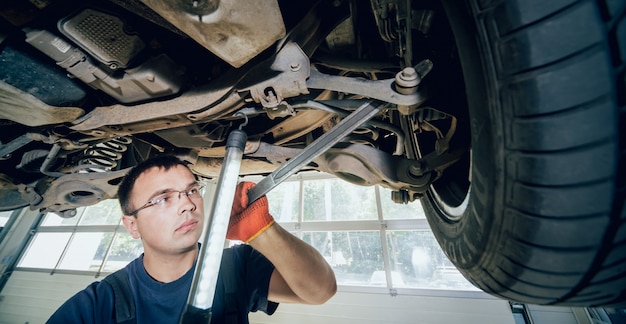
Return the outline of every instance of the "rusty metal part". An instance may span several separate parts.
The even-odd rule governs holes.
[[[224,158],[210,157],[199,157],[196,163],[191,166],[193,172],[201,176],[209,178],[215,178],[219,176],[219,172]],[[247,158],[242,161],[240,172],[241,175],[261,175],[270,173],[276,169],[276,165],[269,162],[269,161],[262,159],[247,159]]]
[[[415,192],[425,192],[431,183],[437,179],[445,168],[459,159],[465,151],[458,151],[447,153],[441,155],[431,154],[420,160],[413,160],[391,155],[367,145],[352,144],[342,148],[334,148],[325,153],[321,159],[316,159],[320,170],[332,174],[349,182],[361,185],[370,185],[379,184],[392,189],[408,189]]]
[[[6,119],[28,126],[39,126],[57,124],[73,121],[80,117],[84,114],[84,110],[77,107],[57,107],[46,104],[30,94],[20,90],[4,82],[0,81],[0,119]]]
[[[229,125],[224,125],[217,123],[212,123],[205,125],[202,128],[197,125],[191,125],[186,127],[182,127],[166,129],[154,132],[154,134],[164,139],[174,146],[180,148],[190,148],[195,149],[200,148],[204,148],[208,149],[213,147],[217,143],[221,143],[225,141]]]
[[[256,151],[250,154],[245,155],[248,157],[255,158],[262,158],[266,160],[274,165],[277,165],[285,163],[292,158],[302,151],[302,149],[292,148],[269,144],[264,142],[260,142]]]
[[[0,160],[4,160],[11,157],[11,153],[21,148],[34,140],[33,136],[29,132],[16,138],[9,142],[10,143],[0,145]]]
[[[88,146],[87,144],[76,142],[66,138],[62,138],[55,134],[46,135],[37,133],[27,133],[16,138],[5,144],[0,144],[0,160],[10,158],[10,154],[15,151],[20,149],[33,141],[40,141],[49,144],[54,144],[65,150],[73,150],[82,149]]]
[[[53,212],[63,217],[72,217],[76,208],[95,204],[103,200],[113,198],[117,192],[117,185],[114,185],[127,173],[129,169],[119,170],[120,171],[106,172],[78,173],[64,175],[51,182],[46,178],[34,188],[29,186],[20,186],[19,188],[23,199],[29,202],[31,210],[39,210],[43,213],[48,212]],[[39,195],[38,192],[43,192],[43,195]]]
[[[260,103],[268,100],[267,96],[266,89],[271,89],[276,97],[281,99],[275,102],[281,102],[283,98],[287,98],[309,93],[306,87],[306,80],[309,75],[309,60],[296,43],[288,43],[271,59],[265,61],[253,68],[245,76],[237,85],[237,91],[227,98],[226,102],[221,102],[213,108],[195,113],[188,114],[187,118],[195,121],[215,118],[216,114],[226,110],[230,113],[241,106],[243,98],[249,101]],[[228,107],[225,105],[236,96],[239,100],[239,106],[232,105]],[[222,109],[216,109],[216,107],[224,107]],[[294,66],[298,67],[296,70]]]
[[[302,168],[324,152],[339,142],[346,136],[365,122],[377,114],[385,104],[374,104],[370,102],[364,104],[340,122],[329,131],[325,133],[308,146],[296,156],[283,164],[262,180],[253,188],[248,192],[249,201],[255,201]]]
[[[411,160],[391,155],[385,152],[378,150],[367,145],[353,144],[343,148],[337,148],[330,150],[324,155],[323,160],[318,161],[319,166],[322,171],[330,173],[349,182],[361,185],[372,185],[384,183],[384,185],[393,188],[411,188],[414,190],[426,190],[431,181],[432,176],[428,171],[421,174],[412,174],[407,171],[413,164],[421,162],[415,160]]]
[[[0,173],[0,211],[15,210],[13,209],[21,208],[28,205],[28,201],[24,200],[17,187],[14,183],[16,182],[11,177],[3,173]]]
[[[153,123],[149,122],[141,131],[148,131],[192,124],[191,120],[180,116],[195,111],[204,109],[228,95],[232,89],[232,85],[226,82],[214,82],[220,87],[205,86],[191,90],[178,97],[169,100],[146,103],[133,106],[117,105],[98,107],[74,123],[71,129],[96,136],[103,136],[107,134],[119,136],[137,133],[138,127],[128,125],[136,125],[161,118]]]
[[[449,148],[449,143],[456,132],[457,124],[457,119],[455,116],[430,107],[422,107],[415,110],[413,114],[410,116],[410,120],[413,126],[413,129],[419,129],[423,131],[429,131],[435,133],[437,138],[435,142],[435,151],[439,154],[446,152]],[[450,125],[445,135],[443,133],[439,128],[430,123],[430,121],[442,120],[445,119],[450,120]]]
[[[260,175],[270,173],[276,169],[277,165],[283,164],[303,150],[301,149],[284,147],[261,142],[256,138],[248,138],[244,152],[246,158],[242,162],[240,170],[240,175]],[[193,172],[202,176],[210,178],[218,177],[225,152],[225,147],[217,147],[211,149],[199,151],[199,155],[191,166]]]
[[[393,155],[402,155],[404,151],[404,141],[405,135],[403,130],[399,128],[394,125],[373,119],[367,122],[366,124],[390,131],[391,132],[396,135],[396,147],[394,151]],[[332,113],[341,117],[347,116],[350,112],[337,108],[335,108],[317,101],[306,101],[308,102],[293,104],[294,108],[309,108],[316,109]],[[340,103],[343,101],[334,101],[330,100],[332,101],[328,101],[329,104],[334,103]]]
[[[269,118],[272,119],[290,116],[295,116],[295,111],[291,105],[277,96],[276,95],[272,88],[268,93],[269,93],[267,100],[262,100],[262,104]]]
[[[222,159],[226,151],[224,146],[216,146],[214,147],[207,147],[193,148],[193,151],[197,152],[197,157],[207,158],[212,159],[210,158]],[[260,141],[260,136],[249,136],[244,149],[244,154],[248,155],[258,151],[261,142]],[[217,173],[209,175],[211,177],[217,175]],[[208,174],[203,174],[208,176]]]
[[[244,105],[244,100],[254,101],[260,103],[267,98],[266,89],[271,88],[275,95],[282,99],[310,93],[306,87],[351,93],[400,105],[418,106],[427,98],[419,91],[404,96],[394,89],[395,79],[390,79],[377,81],[329,75],[310,70],[308,58],[295,43],[287,43],[274,57],[263,62],[245,74],[234,73],[214,82],[220,87],[208,86],[194,89],[176,98],[133,106],[117,105],[96,108],[84,117],[76,121],[72,129],[94,136],[103,137],[108,136],[113,137],[190,125],[196,123],[220,118],[232,113]]]
[[[445,168],[459,160],[466,151],[460,150],[438,154],[434,152],[418,160],[408,159],[398,156],[394,156],[367,145],[342,143],[330,149],[325,153],[313,160],[316,167],[305,167],[301,171],[314,169],[332,174],[347,181],[360,185],[368,185],[379,184],[393,190],[405,190],[407,195],[414,197],[425,191],[441,174]],[[302,149],[288,148],[260,142],[253,153],[246,154],[246,159],[242,160],[241,175],[266,174],[275,170],[276,166],[283,165],[302,151]],[[217,157],[200,157],[192,167],[194,172],[209,177],[216,177],[219,173],[222,159]]]
[[[50,177],[61,177],[65,175],[65,173],[50,171],[48,169],[49,166],[54,164],[54,163],[58,157],[58,153],[59,153],[61,149],[60,145],[56,144],[54,144],[45,159],[40,168],[40,173],[41,173]]]
[[[320,110],[306,110],[299,112],[294,116],[287,119],[268,130],[266,133],[273,135],[274,140],[274,144],[279,145],[283,144],[308,133],[319,127],[333,117],[333,114]]]
[[[262,64],[254,68],[246,75],[246,79],[238,84],[239,87],[238,92],[248,94],[255,102],[260,103],[265,107],[272,107],[281,103],[283,99],[309,93],[306,81],[310,74],[310,68],[309,59],[296,43],[286,43],[276,55],[273,61],[269,62],[271,65]]]
[[[202,85],[185,92],[181,95],[172,99],[129,106],[118,104],[109,106],[97,107],[82,118],[75,121],[71,129],[96,136],[120,136],[169,128],[189,125],[195,122],[199,122],[204,118],[209,119],[229,114],[243,105],[243,100],[239,94],[234,91],[235,85],[248,75],[248,70],[241,69],[229,71],[209,84]],[[258,65],[262,66],[271,66],[272,58]]]
[[[303,150],[301,149],[284,147],[270,144],[265,142],[260,142],[258,137],[249,137],[244,150],[245,158],[242,162],[240,173],[242,175],[261,175],[270,173],[275,170],[277,166],[286,162]],[[201,176],[209,178],[214,178],[218,176],[220,171],[225,151],[225,146],[198,150],[196,155],[194,150],[190,150],[185,153],[193,155],[193,159],[189,159],[185,154],[178,152],[175,154],[180,157],[185,155],[185,160],[194,162],[190,166],[193,172]]]
[[[308,133],[312,130],[320,126],[334,116],[347,117],[351,111],[334,107],[341,106],[349,109],[353,109],[362,103],[362,100],[335,100],[317,101],[309,100],[307,101],[293,103],[292,106],[298,111],[297,115],[286,119],[268,130],[265,134],[272,134],[275,145],[280,145],[302,136]],[[404,141],[405,135],[402,129],[386,122],[375,119],[371,119],[364,124],[387,130],[396,136],[396,145],[393,155],[402,155],[404,151]],[[211,157],[216,157],[223,156],[224,149],[219,147],[211,149],[201,150],[200,156]],[[239,112],[250,115],[257,115],[263,112],[253,108],[243,108]],[[259,151],[254,153],[258,157],[263,157],[276,154],[276,152],[263,154]],[[269,144],[265,143],[261,143],[261,148]],[[252,156],[248,149],[246,156]]]
[[[270,46],[285,35],[285,28],[279,6],[276,0],[260,0],[248,2],[243,5],[239,1],[229,0],[214,1],[210,0],[176,1],[141,0],[149,7],[197,42],[225,61],[235,67],[241,66]]]
[[[71,129],[91,135],[100,137],[111,136],[120,136],[184,126],[203,121],[208,121],[231,114],[244,104],[244,97],[248,97],[252,101],[260,102],[265,96],[264,90],[270,86],[283,98],[295,96],[308,93],[305,82],[309,72],[309,60],[295,43],[288,43],[275,56],[261,63],[245,73],[237,70],[219,79],[214,80],[212,84],[190,90],[178,97],[168,100],[146,103],[133,106],[117,105],[96,108],[88,114],[75,122]],[[293,65],[300,65],[298,69],[294,70]],[[240,88],[235,91],[236,83]]]

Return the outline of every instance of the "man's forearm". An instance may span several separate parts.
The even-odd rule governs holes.
[[[277,224],[274,224],[260,235],[249,243],[253,247],[269,259],[273,264],[286,283],[300,301],[311,304],[322,304],[336,293],[336,282],[333,270],[319,252],[309,245],[291,234]]]

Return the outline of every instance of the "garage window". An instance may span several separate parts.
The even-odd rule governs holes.
[[[40,270],[54,272],[78,272],[94,273],[96,276],[104,272],[108,273],[123,267],[129,262],[142,253],[143,249],[140,240],[133,240],[121,223],[121,212],[117,200],[107,200],[93,206],[78,208],[76,216],[71,218],[62,218],[52,213],[48,213],[43,219],[32,239],[26,251],[16,266],[21,269]]]
[[[381,291],[390,291],[422,289],[479,291],[470,284],[450,262],[440,248],[430,229],[419,201],[408,204],[396,204],[391,199],[391,190],[377,186],[358,186],[330,176],[318,173],[307,174],[302,173],[281,184],[267,195],[270,203],[270,212],[282,226],[317,249],[333,267],[340,287],[358,287]]]
[[[296,175],[278,186],[267,195],[270,203],[270,212],[282,226],[317,249],[334,269],[340,287],[366,288],[375,291],[394,292],[405,289],[475,290],[450,263],[439,247],[428,225],[419,201],[408,204],[395,204],[390,200],[391,190],[376,186],[365,187],[355,185],[324,174],[315,173]],[[51,213],[45,216],[18,265],[18,268],[39,271],[92,273],[97,276],[123,267],[142,252],[141,241],[132,239],[121,223],[121,213],[117,200],[108,200],[93,206],[79,208],[77,216],[65,219]],[[211,182],[207,187],[215,186],[216,182]]]

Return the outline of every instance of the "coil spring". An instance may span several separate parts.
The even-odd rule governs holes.
[[[123,136],[109,141],[96,144],[84,150],[84,156],[80,161],[81,165],[85,166],[85,170],[92,172],[100,172],[114,170],[117,166],[119,161],[128,147],[132,142],[132,138]]]

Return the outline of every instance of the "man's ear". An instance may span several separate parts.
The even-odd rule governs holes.
[[[137,228],[137,221],[136,217],[132,216],[124,215],[122,217],[122,221],[127,230],[135,240],[141,238],[141,236]]]

